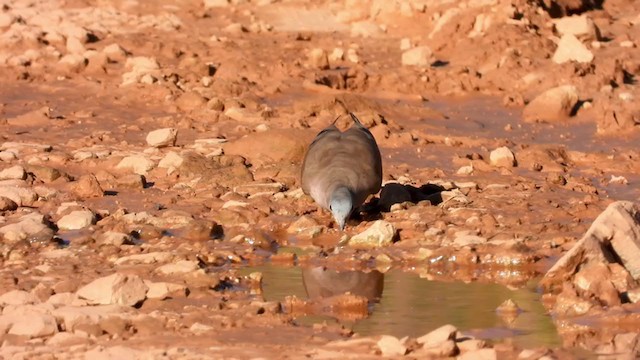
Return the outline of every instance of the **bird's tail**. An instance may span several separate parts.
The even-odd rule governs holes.
[[[350,112],[349,113],[349,114],[352,119],[358,126],[363,127],[365,127],[364,126],[354,113]]]
[[[351,112],[349,112],[349,114],[354,123],[360,127],[365,128],[366,128],[361,122],[355,114]],[[338,115],[338,117],[333,121],[332,125],[336,126],[335,125],[335,124],[342,116],[342,115]]]

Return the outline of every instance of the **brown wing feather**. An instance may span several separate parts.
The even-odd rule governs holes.
[[[328,207],[329,198],[333,190],[340,186],[345,186],[350,189],[355,196],[354,206],[360,206],[367,196],[378,192],[381,186],[382,176],[381,156],[375,139],[368,130],[356,122],[356,124],[342,134],[334,125],[320,132],[308,148],[302,168],[302,187],[304,192],[313,196],[315,201],[324,207]]]

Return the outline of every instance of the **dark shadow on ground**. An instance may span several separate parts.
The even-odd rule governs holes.
[[[382,188],[379,198],[374,198],[369,202],[362,206],[362,211],[369,216],[379,216],[380,212],[389,212],[393,205],[408,202],[416,204],[422,201],[428,201],[433,205],[439,205],[442,201],[441,192],[445,190],[443,187],[435,184],[425,184],[418,187],[411,185],[405,185],[397,183],[388,183]]]

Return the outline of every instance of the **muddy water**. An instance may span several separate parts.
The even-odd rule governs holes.
[[[324,322],[338,322],[362,335],[372,335],[389,334],[399,337],[408,336],[420,336],[444,324],[451,323],[464,333],[482,339],[505,339],[521,346],[559,346],[561,343],[551,318],[546,315],[538,294],[527,289],[511,290],[501,285],[484,283],[440,282],[420,278],[417,274],[393,270],[383,274],[378,273],[383,286],[378,287],[370,279],[378,275],[353,272],[344,275],[349,279],[345,281],[336,281],[335,294],[350,287],[361,295],[375,297],[376,290],[381,293],[371,302],[370,314],[367,318],[353,322],[337,320],[328,316],[303,316],[296,319],[301,323],[307,325]],[[306,299],[319,293],[317,281],[311,284],[309,270],[296,267],[281,267],[268,265],[243,269],[247,274],[256,270],[263,274],[263,296],[269,301],[281,301],[287,296],[294,295],[299,298]],[[519,314],[511,316],[501,316],[495,309],[503,302],[511,298],[522,310]],[[353,283],[356,278],[369,283],[365,290]],[[339,276],[332,272],[329,280],[337,280]],[[328,280],[321,284],[328,293]],[[313,287],[309,295],[306,289]]]

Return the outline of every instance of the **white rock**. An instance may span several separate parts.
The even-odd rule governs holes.
[[[63,292],[61,293],[57,293],[52,295],[47,299],[46,303],[56,306],[68,305],[72,305],[77,299],[78,301],[78,297],[75,293],[67,292]]]
[[[142,75],[139,79],[139,82],[143,84],[152,84],[156,82],[158,80],[152,75],[147,73],[147,74]]]
[[[271,195],[282,191],[285,189],[285,185],[277,182],[271,183],[252,183],[235,186],[233,189],[234,192],[244,196],[247,196],[259,194],[268,193]]]
[[[586,14],[558,18],[553,21],[555,29],[561,36],[568,34],[574,35],[576,38],[597,39],[597,29],[593,22]]]
[[[461,175],[469,175],[473,173],[474,169],[472,165],[461,166],[457,171],[456,174]]]
[[[367,1],[371,3],[369,10],[369,17],[374,18],[380,16],[396,15],[399,10],[400,5],[400,1],[376,0],[371,1]],[[352,0],[352,6],[362,3],[356,0]],[[411,1],[411,3],[415,3],[417,1]]]
[[[457,360],[494,360],[498,359],[496,350],[492,348],[488,348],[486,349],[482,349],[472,350],[465,353],[457,357]],[[538,358],[541,359],[543,358]]]
[[[50,338],[45,342],[49,346],[54,346],[63,347],[67,348],[71,346],[85,344],[90,342],[86,335],[82,336],[75,333],[67,332],[57,332]]]
[[[437,34],[439,32],[443,29],[445,25],[459,14],[462,12],[461,8],[455,7],[451,7],[442,14],[437,20],[428,36],[430,39],[434,38]]]
[[[162,128],[149,132],[146,138],[146,141],[149,146],[160,148],[160,147],[173,146],[175,145],[177,137],[177,129],[173,128]]]
[[[8,305],[19,305],[34,304],[40,301],[32,294],[28,292],[21,290],[12,290],[0,295],[0,306],[4,307]]]
[[[37,186],[33,188],[33,189],[40,198],[44,200],[49,200],[55,197],[59,194],[58,190],[44,186]]]
[[[115,260],[114,262],[116,265],[135,264],[149,264],[159,262],[165,262],[170,260],[174,256],[169,252],[152,252],[148,253],[140,254],[135,254],[122,257]]]
[[[368,249],[385,246],[392,244],[396,231],[395,227],[390,223],[383,220],[377,220],[367,229],[363,232],[356,235],[349,239],[348,244],[352,247],[357,248]]]
[[[324,230],[324,226],[319,225],[314,219],[306,215],[303,215],[291,224],[287,229],[287,233],[294,234],[298,237],[303,238],[312,238],[320,234]]]
[[[64,56],[59,60],[59,64],[71,71],[79,71],[84,68],[87,63],[87,59],[83,55],[71,53]]]
[[[478,244],[483,244],[487,243],[487,239],[469,232],[468,230],[464,230],[456,233],[453,242],[456,246],[460,246],[460,247]]]
[[[631,48],[635,47],[635,43],[633,41],[629,40],[623,40],[625,41],[621,41],[619,45],[624,48]]]
[[[95,156],[91,151],[78,151],[74,153],[74,160],[81,161],[92,158],[96,157]]]
[[[231,34],[240,34],[245,32],[248,30],[240,23],[233,23],[223,28],[224,33],[225,32]]]
[[[100,235],[96,238],[100,244],[119,246],[130,241],[129,235],[119,232],[112,231],[108,231]]]
[[[15,20],[14,16],[8,13],[4,12],[0,13],[0,29],[4,29],[8,28],[12,25]]]
[[[178,284],[165,282],[148,282],[147,285],[148,287],[147,298],[152,299],[164,299],[168,298],[172,294],[181,292],[183,295],[186,290],[186,286],[182,284]]]
[[[132,169],[134,173],[141,175],[146,175],[147,172],[154,168],[155,165],[153,161],[146,157],[142,155],[132,155],[124,158],[120,161],[116,167],[118,169]]]
[[[315,48],[310,51],[307,55],[308,61],[310,66],[314,68],[323,69],[329,69],[330,65],[329,66],[329,61],[327,53],[324,49],[320,48]]]
[[[262,117],[255,113],[245,108],[235,107],[230,107],[225,110],[224,115],[234,120],[241,122],[258,122],[263,121]]]
[[[14,152],[18,154],[22,152],[49,152],[52,150],[52,146],[47,144],[34,143],[12,142],[5,142],[0,146],[0,150],[9,150]]]
[[[127,306],[133,306],[139,303],[145,299],[148,288],[140,277],[136,275],[128,275],[117,273],[97,279],[79,289],[76,294],[81,298],[85,299],[91,304],[107,305],[111,304],[115,304]]]
[[[131,224],[146,223],[151,223],[158,220],[157,219],[157,218],[153,216],[148,213],[143,211],[144,212],[137,212],[126,214],[121,216],[121,219],[126,222]]]
[[[227,0],[204,0],[204,5],[205,9],[213,8],[218,7],[226,7],[230,5],[229,1]]]
[[[353,63],[359,63],[359,55],[357,54],[357,50],[353,48],[349,48],[351,49],[348,49],[346,57],[347,57],[347,60]]]
[[[67,38],[66,45],[67,52],[71,54],[78,54],[82,55],[85,53],[86,49],[82,41],[77,38],[73,37],[69,37],[71,38]]]
[[[82,205],[80,203],[73,201],[69,202],[64,202],[59,205],[55,213],[58,215],[62,214],[68,210],[76,210],[83,209]]]
[[[93,49],[87,49],[89,50],[85,50],[82,54],[85,58],[87,58],[89,62],[96,61],[104,61],[105,59],[101,57],[98,57],[98,55],[102,55],[97,50]]]
[[[175,152],[168,152],[160,161],[158,165],[159,169],[160,168],[172,169],[171,168],[175,169],[179,168],[182,164],[184,160],[182,156]]]
[[[382,335],[380,340],[376,343],[381,352],[382,356],[389,357],[398,356],[404,356],[407,350],[406,346],[404,346],[400,340],[393,336],[387,335]]]
[[[409,38],[402,38],[400,42],[400,50],[402,50],[402,51],[411,49],[412,45],[411,39]]]
[[[572,85],[563,85],[548,90],[539,95],[526,105],[522,114],[523,120],[529,122],[545,122],[562,121],[569,117],[572,113],[579,99],[577,88]]]
[[[409,66],[429,66],[432,61],[432,53],[431,49],[427,46],[421,46],[405,51],[402,55],[402,65]]]
[[[352,3],[354,2],[349,0],[345,2],[345,6],[339,11],[336,13],[335,18],[338,22],[346,24],[356,21],[365,19],[368,15],[368,10],[365,6],[361,6],[357,3]]]
[[[3,237],[5,241],[14,243],[18,241],[24,240],[30,237],[35,237],[53,235],[52,231],[47,225],[43,223],[43,219],[36,219],[32,217],[24,217],[20,222],[4,226],[0,229],[0,233]]]
[[[627,291],[627,296],[630,302],[635,304],[640,302],[640,288],[635,288]]]
[[[66,230],[76,230],[81,229],[87,227],[91,225],[95,222],[95,216],[92,211],[86,210],[76,210],[64,216],[58,220],[57,225],[59,229]]]
[[[411,3],[404,1],[402,2],[400,2],[400,12],[403,16],[407,17],[411,17],[413,14],[414,9]],[[416,8],[421,5],[416,4]]]
[[[33,313],[20,319],[13,323],[8,333],[14,335],[25,336],[31,338],[37,338],[51,335],[57,332],[58,328],[55,318],[51,315],[47,314],[41,314]]]
[[[342,61],[344,58],[344,50],[341,48],[334,48],[330,55],[329,54],[328,58],[330,62],[335,62]]]
[[[288,191],[285,192],[285,195],[287,198],[298,199],[302,198],[304,195],[304,191],[301,189],[303,188],[295,188],[297,189],[292,189]]]
[[[208,325],[203,324],[198,322],[195,322],[189,329],[190,331],[196,334],[201,334],[213,330],[213,327]]]
[[[52,315],[57,319],[60,319],[65,329],[74,329],[78,323],[91,323],[96,324],[101,320],[106,318],[127,316],[125,315],[132,310],[128,307],[117,305],[104,305],[86,306],[86,304],[77,304],[79,305],[67,306],[62,306],[52,311]]]
[[[493,21],[492,15],[483,13],[481,13],[476,16],[473,28],[468,35],[468,37],[472,38],[484,35],[491,25]]]
[[[71,22],[67,21],[63,21],[58,27],[58,31],[67,38],[73,37],[79,39],[85,43],[89,38],[90,33],[83,27]]]
[[[213,78],[210,76],[204,76],[201,78],[201,82],[202,86],[207,87],[211,86],[213,83]]]
[[[622,264],[635,280],[640,280],[640,207],[635,203],[624,201],[618,201],[609,205],[594,221],[584,237],[588,237],[599,238],[600,245],[607,248],[608,244]]]
[[[0,161],[9,162],[13,160],[17,159],[17,157],[15,153],[11,151],[0,151]]]
[[[32,189],[13,186],[0,186],[0,196],[8,198],[15,202],[19,206],[32,206],[38,198],[37,193]]]
[[[611,175],[611,179],[609,180],[609,184],[615,184],[626,185],[628,184],[628,180],[623,176],[621,176]]]
[[[588,63],[592,61],[594,57],[591,51],[573,34],[567,34],[562,36],[558,44],[558,46],[552,58],[553,63],[561,64],[570,61],[574,61],[582,63]]]
[[[134,57],[127,59],[125,65],[125,69],[133,71],[137,71],[145,73],[160,69],[160,65],[155,58],[151,57],[137,56],[139,57]]]
[[[118,44],[113,43],[107,46],[102,50],[109,60],[114,61],[124,61],[127,57],[127,51],[124,49]]]
[[[423,345],[423,347],[428,348],[437,347],[449,340],[455,340],[456,338],[457,329],[454,325],[447,324],[436,329],[416,339],[418,343]]]
[[[151,57],[131,57],[126,60],[125,67],[128,71],[122,75],[122,85],[124,86],[135,83],[141,80],[144,75],[153,75],[157,73],[160,68],[160,66],[156,59]]]
[[[18,55],[14,56],[2,55],[2,59],[1,59],[3,64],[6,64],[12,67],[25,67],[29,64],[30,60],[24,55]]]
[[[618,98],[624,101],[632,101],[634,98],[633,94],[629,92],[621,92],[623,93],[619,93]]]
[[[59,32],[53,29],[49,29],[49,31],[45,34],[44,35],[44,39],[52,45],[64,45],[66,40],[65,36],[64,36]],[[52,55],[58,57],[60,56],[60,52],[56,49],[51,49],[50,51]]]
[[[577,277],[583,269],[610,263],[613,258],[617,263],[623,266],[636,281],[640,279],[640,205],[629,201],[616,201],[608,206],[593,222],[587,231],[579,241],[555,263],[552,267],[544,276],[540,283],[545,291],[558,290],[562,289],[563,285]],[[622,284],[626,283],[623,277],[616,276]]]
[[[256,126],[255,129],[256,132],[264,132],[269,130],[270,129],[268,125],[266,124],[260,124]]]
[[[502,146],[490,152],[490,161],[491,165],[499,167],[512,167],[516,165],[516,160],[514,155],[512,151],[507,147]]]
[[[361,22],[356,22],[351,25],[351,37],[377,37],[383,34],[383,30],[375,23],[371,21],[359,21]]]
[[[26,173],[25,169],[21,166],[20,165],[16,165],[9,168],[3,169],[0,173],[0,180],[23,180],[25,179],[27,174]]]
[[[155,270],[162,274],[168,275],[175,274],[184,274],[193,272],[199,269],[198,263],[199,262],[195,261],[182,260],[175,263],[167,264],[159,267]]]
[[[230,200],[228,201],[227,201],[223,204],[222,209],[225,209],[235,207],[244,207],[248,206],[248,203],[240,201],[234,200]]]

